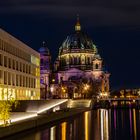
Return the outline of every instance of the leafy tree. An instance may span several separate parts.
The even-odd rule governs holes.
[[[13,98],[12,97],[10,93],[10,96],[7,92],[7,100],[4,100],[0,101],[0,121],[1,119],[4,123],[4,126],[7,126],[8,125],[8,121],[10,118],[11,113],[13,105],[15,107],[17,107],[18,101],[17,101]]]
[[[8,125],[7,124],[7,120],[11,119],[10,118],[11,104],[9,101],[1,101],[0,104],[0,120],[3,120],[4,122],[4,126]]]

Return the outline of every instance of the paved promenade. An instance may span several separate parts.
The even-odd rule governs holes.
[[[20,132],[31,129],[36,128],[42,125],[50,123],[55,123],[53,122],[58,121],[62,119],[76,115],[84,112],[90,109],[70,109],[68,110],[60,111],[49,113],[44,113],[32,118],[16,122],[14,122],[10,125],[6,127],[0,127],[0,140],[3,137],[15,134],[19,132]]]

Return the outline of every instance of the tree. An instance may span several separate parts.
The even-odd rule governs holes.
[[[7,120],[11,119],[10,118],[11,105],[9,101],[1,101],[0,104],[0,120],[3,120],[4,122],[4,126],[8,125],[7,124]]]
[[[16,107],[18,103],[18,101],[17,101],[13,98],[12,97],[10,93],[10,96],[7,92],[7,99],[5,100],[0,101],[0,120],[1,120],[4,122],[4,126],[7,126],[8,125],[8,121],[10,118],[10,116],[12,109],[13,104],[15,108]]]

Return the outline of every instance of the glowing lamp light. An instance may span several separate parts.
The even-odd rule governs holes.
[[[87,84],[84,85],[84,90],[88,90],[89,89],[89,85]]]
[[[50,90],[52,93],[54,91],[54,87],[51,87]]]

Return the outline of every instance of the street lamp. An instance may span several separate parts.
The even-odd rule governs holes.
[[[87,90],[89,89],[89,85],[87,84],[84,85],[84,90],[88,91]]]

